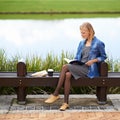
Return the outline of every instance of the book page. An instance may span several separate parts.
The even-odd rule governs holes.
[[[64,60],[68,63],[70,63],[71,60],[67,58],[64,58]]]
[[[72,59],[64,58],[64,60],[68,63],[74,62],[75,61],[79,61],[76,59]]]
[[[64,58],[64,60],[68,63],[73,64],[77,64],[81,65],[86,64],[76,59],[71,60],[67,58]]]

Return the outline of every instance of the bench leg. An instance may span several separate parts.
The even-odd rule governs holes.
[[[21,86],[17,88],[17,100],[18,104],[22,104],[20,105],[26,104],[26,87],[21,87]]]
[[[98,100],[98,104],[103,105],[107,103],[107,87],[97,87],[96,90],[96,95]]]

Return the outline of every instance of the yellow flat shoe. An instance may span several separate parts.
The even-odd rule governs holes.
[[[46,101],[45,99],[45,103],[50,103],[48,104],[53,103],[60,98],[59,94],[58,96],[51,95]]]
[[[68,107],[69,109],[69,105],[67,103],[63,103],[61,107],[60,106],[60,111],[65,111]]]

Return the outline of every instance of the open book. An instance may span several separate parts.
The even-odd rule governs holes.
[[[30,75],[33,77],[44,77],[48,74],[46,70],[41,70],[43,71],[36,72]]]
[[[71,60],[67,58],[64,58],[65,61],[70,64],[77,64],[81,65],[86,64],[76,59]]]

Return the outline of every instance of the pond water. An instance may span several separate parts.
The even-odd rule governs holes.
[[[52,52],[53,54],[60,55],[62,50],[67,51],[72,53],[76,53],[76,51],[79,41],[83,39],[81,38],[80,34],[79,27],[83,22],[90,22],[93,26],[95,30],[95,35],[106,44],[106,51],[108,55],[114,59],[116,59],[120,58],[120,53],[119,55],[120,47],[120,18],[81,18],[79,19],[73,19],[53,20],[0,20],[0,49],[4,49],[5,50],[8,57],[10,57],[18,54],[23,57],[23,58],[29,54],[30,55],[36,55],[44,57],[48,52]]]

